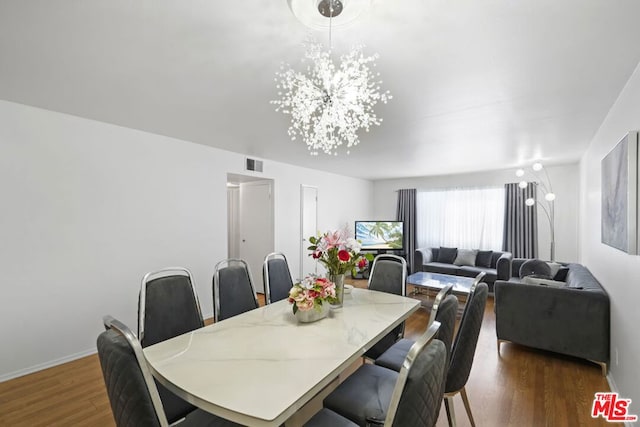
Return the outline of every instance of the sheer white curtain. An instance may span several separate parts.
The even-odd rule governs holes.
[[[417,247],[437,247],[441,246],[471,249],[482,249],[501,250],[503,241],[504,207],[505,194],[503,186],[494,188],[478,188],[419,191],[417,195]]]

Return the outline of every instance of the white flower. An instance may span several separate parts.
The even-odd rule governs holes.
[[[312,289],[315,282],[315,278],[311,276],[307,276],[301,281],[300,286],[304,289]]]
[[[346,242],[347,249],[352,251],[356,254],[360,253],[361,248],[361,244],[355,238],[351,237],[349,237]]]

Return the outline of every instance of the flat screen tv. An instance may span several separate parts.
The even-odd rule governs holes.
[[[403,233],[404,229],[402,221],[355,221],[355,238],[361,242],[362,246],[362,250],[403,250]]]

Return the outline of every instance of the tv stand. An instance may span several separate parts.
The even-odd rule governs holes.
[[[368,280],[370,273],[370,266],[368,265],[364,270],[357,272],[354,276],[353,274],[351,275],[352,279],[357,279]]]
[[[406,259],[404,251],[399,250],[387,249],[381,249],[383,250],[368,251],[362,253],[374,253],[375,256],[388,254],[391,255],[396,255]],[[361,279],[368,280],[370,273],[372,262],[369,262],[364,270],[357,272],[356,275],[352,275],[352,279]]]
[[[396,255],[406,259],[405,256],[405,252],[402,250],[397,250],[389,249],[387,250],[377,250],[376,252],[376,256],[381,255]]]

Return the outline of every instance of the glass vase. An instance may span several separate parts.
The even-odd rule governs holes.
[[[344,298],[344,288],[345,274],[339,274],[335,275],[329,275],[329,280],[335,284],[336,294],[336,302],[332,304],[331,303],[332,307],[342,307]]]

